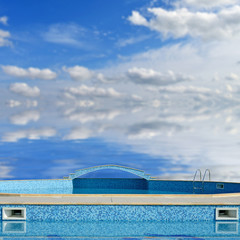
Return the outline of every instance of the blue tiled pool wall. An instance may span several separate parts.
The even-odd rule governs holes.
[[[17,207],[26,208],[26,215],[27,221],[64,221],[68,220],[75,221],[215,221],[215,211],[218,206],[190,206],[153,205],[84,205],[0,205],[1,211],[3,207],[9,207],[13,208]],[[239,206],[232,206],[230,208],[235,207],[239,208]],[[230,207],[230,206],[221,206],[226,208]]]
[[[60,236],[71,237],[75,236],[88,237],[101,237],[101,240],[104,237],[131,237],[141,237],[139,236],[154,237],[174,236],[182,237],[192,237],[194,236],[201,237],[222,236],[224,232],[229,236],[239,236],[238,230],[239,229],[239,222],[234,223],[214,222],[173,222],[145,221],[144,222],[138,221],[120,221],[122,222],[114,221],[92,221],[54,222],[38,221],[26,222],[4,221],[0,226],[0,236],[17,236],[21,235],[28,236],[49,236],[56,237]]]
[[[197,238],[189,236],[184,236],[180,235],[180,236],[159,236],[150,237],[157,240],[191,240],[195,239],[200,240],[205,240],[205,238]],[[141,236],[133,237],[130,236],[126,237],[122,237],[116,236],[118,237],[101,237],[101,240],[149,240],[149,237],[145,237]],[[2,240],[36,240],[36,237],[31,238],[17,235],[19,236],[13,237],[15,236],[11,236],[11,238],[7,237],[5,238],[4,236]],[[66,238],[65,238],[61,236],[53,236],[49,235],[51,236],[41,237],[37,237],[37,240],[66,240]],[[235,240],[235,238],[229,237],[230,236],[222,237],[217,237],[213,236],[215,237],[207,237],[207,240]],[[67,236],[67,240],[89,240],[89,238],[90,237],[68,237]],[[91,237],[90,239],[93,240],[99,240],[99,237]]]
[[[202,188],[203,186],[203,190],[201,189],[197,189],[193,190],[193,182],[191,181],[161,181],[152,180],[148,181],[148,189],[151,190],[157,190],[174,192],[191,193],[203,193],[207,194],[224,193],[229,193],[240,192],[240,184],[238,183],[234,183],[214,182],[205,182],[203,185],[202,182],[195,182],[195,187]],[[223,189],[219,189],[217,188],[217,184],[223,184],[224,188]]]
[[[77,179],[73,179],[73,188],[98,188],[117,189],[136,189],[147,190],[148,188],[148,181],[144,179],[120,179],[116,178],[110,179],[101,179],[81,178],[75,178]]]
[[[238,183],[219,183],[225,185],[224,186],[224,189],[217,189],[217,185],[218,183],[210,182],[205,184],[207,185],[206,186],[204,185],[205,187],[204,188],[206,193],[229,193],[240,192],[240,184]]]
[[[68,188],[72,189],[72,180],[59,179],[57,180],[8,180],[0,181],[0,193],[1,191],[1,190],[16,189],[28,189],[47,188],[53,188],[51,189],[60,188]]]
[[[158,240],[191,240],[195,239],[200,240],[206,240],[203,238],[193,238],[188,236],[184,236],[180,235],[181,236],[168,236],[160,237],[156,236],[152,238]],[[134,237],[122,237],[116,236],[118,237],[101,237],[101,240],[149,240],[149,237],[144,237],[140,236]],[[11,236],[11,238],[7,237],[5,239],[5,237],[1,240],[36,240],[34,236],[34,238],[32,238],[21,236],[16,236],[18,237]],[[37,240],[66,240],[65,238],[61,238],[63,237],[56,235],[58,236],[55,236],[37,237]],[[236,240],[230,236],[224,237],[217,237],[213,236],[215,237],[208,237],[207,240]],[[78,238],[74,237],[68,237],[67,240],[89,240],[89,237],[82,237]],[[99,237],[91,237],[91,240],[99,240]]]
[[[157,193],[160,191],[167,193],[193,193],[193,181],[166,181],[156,180],[134,179],[119,179],[115,178],[111,179],[105,179],[77,178],[73,180],[61,179],[63,180],[27,180],[19,181],[15,180],[11,181],[0,181],[0,192],[11,192],[11,190],[17,190],[12,192],[22,193],[21,192],[22,189],[26,190],[24,193],[27,193],[28,188],[29,190],[42,189],[46,189],[46,191],[41,193],[49,193],[47,189],[54,189],[56,193],[61,193],[61,189],[65,189],[63,193],[77,193],[78,189],[92,189],[96,188],[115,189],[133,189],[149,191],[149,193]],[[240,192],[240,183],[219,183],[224,185],[223,189],[217,189],[217,182],[205,182],[203,186],[205,190],[195,190],[194,193],[227,193]],[[202,187],[202,182],[196,182],[194,186]],[[55,190],[59,188],[59,191]]]
[[[168,192],[185,193],[193,193],[193,183],[188,181],[161,181],[152,180],[148,181],[148,190],[153,191],[151,192],[158,191]]]

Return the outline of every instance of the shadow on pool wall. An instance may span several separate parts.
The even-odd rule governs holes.
[[[131,193],[131,191],[138,190],[140,193],[142,189],[144,194],[148,189],[148,181],[144,179],[125,179],[127,178],[121,179],[117,178],[109,179],[108,178],[104,179],[100,179],[96,178],[97,179],[85,178],[75,178],[77,179],[73,179],[73,194],[86,193],[122,193],[120,192],[127,193]]]
[[[87,174],[87,178],[84,176],[72,180],[73,194],[82,194],[80,193],[89,194],[106,193],[131,194],[194,194],[207,194],[230,193],[235,193],[240,192],[240,184],[238,183],[210,182],[204,182],[204,184],[200,181],[195,182],[195,186],[200,189],[193,189],[193,181],[160,180],[148,180],[141,178],[91,178],[92,175]]]

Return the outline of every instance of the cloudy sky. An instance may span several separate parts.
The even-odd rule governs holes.
[[[109,0],[67,1],[43,0],[39,1],[25,0],[0,1],[0,179],[48,178],[60,178],[77,169],[104,164],[117,164],[141,169],[152,175],[165,179],[192,179],[196,169],[210,169],[213,180],[240,181],[240,0]]]

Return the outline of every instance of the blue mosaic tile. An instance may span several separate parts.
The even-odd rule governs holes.
[[[72,184],[72,180],[63,179],[60,179],[56,180],[12,180],[0,181],[0,192],[9,189],[28,189],[47,188],[53,188],[51,189],[58,188],[68,188],[72,189],[73,185]]]
[[[215,220],[215,210],[217,206],[157,206],[159,205],[151,206],[152,205],[145,206],[123,205],[0,205],[0,207],[26,207],[26,211],[27,221],[187,221],[211,221]],[[228,206],[221,206],[224,207],[230,207]]]
[[[93,238],[97,237],[101,240],[105,238],[120,237],[124,239],[132,239],[145,237],[148,238],[158,238],[160,239],[168,237],[178,237],[178,240],[182,240],[185,236],[188,239],[201,239],[205,237],[209,238],[218,236],[223,237],[223,233],[216,232],[216,223],[212,221],[200,221],[196,222],[192,221],[177,222],[171,221],[172,222],[162,221],[68,221],[70,222],[64,221],[57,222],[51,221],[32,221],[22,222],[23,227],[18,227],[14,226],[14,222],[8,221],[4,221],[0,226],[0,237],[5,236],[8,240],[10,236],[13,237],[25,236],[27,238],[35,236],[36,238],[45,236],[50,238],[54,237],[58,238],[63,237],[63,239],[69,239],[69,237],[78,237],[85,238],[83,237]],[[235,227],[236,231],[224,232],[232,239],[236,239],[235,236],[239,237],[240,236],[237,229],[239,229],[239,222],[236,222]],[[20,224],[18,220],[17,224]]]
[[[81,188],[86,189],[86,188],[90,189],[92,188],[117,189],[138,189],[147,190],[148,188],[148,181],[144,179],[118,179],[119,178],[113,179],[102,179],[82,178],[75,178],[77,179],[73,179],[73,188]]]

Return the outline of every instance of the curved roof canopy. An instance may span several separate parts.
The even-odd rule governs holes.
[[[91,172],[98,171],[98,170],[113,169],[119,170],[131,173],[135,175],[145,179],[147,180],[151,179],[151,177],[150,175],[145,173],[144,171],[127,167],[123,166],[113,165],[102,165],[100,166],[96,166],[88,168],[77,170],[76,172],[69,175],[68,179],[74,179]]]

